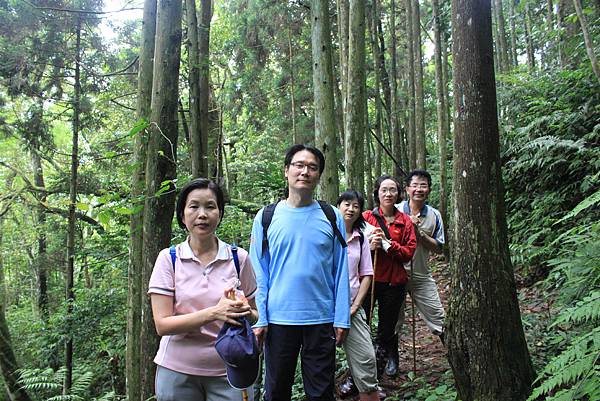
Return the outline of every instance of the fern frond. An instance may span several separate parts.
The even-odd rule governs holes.
[[[600,320],[600,291],[598,290],[592,292],[589,296],[584,297],[584,299],[578,302],[576,306],[568,308],[562,312],[560,314],[556,320],[550,327],[551,328],[561,324],[569,323],[574,324],[581,324]]]
[[[547,395],[557,390],[561,391],[555,394],[556,400],[563,399],[559,394],[566,395],[569,389],[577,392],[590,380],[594,380],[595,374],[590,375],[595,371],[596,364],[600,355],[600,326],[595,328],[590,332],[577,337],[572,341],[571,345],[555,358],[551,360],[535,381],[535,383],[541,383],[538,387],[534,389],[527,401],[532,401],[543,395]]]
[[[555,225],[576,216],[582,211],[590,207],[600,203],[600,188],[595,193],[587,197],[576,206],[573,210],[568,213],[554,224]]]

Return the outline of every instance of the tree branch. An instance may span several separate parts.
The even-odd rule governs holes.
[[[379,145],[386,153],[391,159],[397,167],[402,173],[405,177],[407,175],[405,171],[402,168],[400,164],[394,157],[390,151],[385,146],[380,139],[372,129],[369,129],[369,130],[374,138],[375,138]]]
[[[45,6],[38,6],[34,4],[27,0],[22,0],[27,4],[33,8],[40,10],[44,10],[66,12],[72,13],[87,14],[102,15],[107,14],[111,14],[125,11],[138,10],[143,10],[143,8],[136,7],[128,8],[124,8],[117,10],[107,11],[103,11],[87,10],[79,9],[65,8]]]

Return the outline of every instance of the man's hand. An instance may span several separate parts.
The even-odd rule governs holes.
[[[336,346],[341,346],[342,342],[343,343],[347,336],[348,332],[349,329],[345,328],[335,328],[336,340]]]
[[[268,326],[263,326],[265,327],[261,327],[253,328],[253,331],[257,340],[258,345],[259,349],[261,349],[262,350],[264,342],[265,341],[268,330]]]

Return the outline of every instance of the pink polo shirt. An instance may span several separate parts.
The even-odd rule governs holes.
[[[158,256],[150,279],[148,294],[159,294],[174,297],[174,315],[184,315],[216,305],[223,295],[225,288],[236,286],[237,276],[230,246],[218,239],[218,251],[215,260],[205,265],[196,258],[187,240],[176,246],[176,265],[174,270],[168,248],[161,251]],[[181,373],[200,376],[222,376],[226,374],[224,363],[218,355],[214,347],[215,340],[223,324],[223,321],[214,321],[186,334],[163,336],[154,362],[159,365]],[[254,298],[256,291],[256,283],[254,273],[248,253],[239,247],[238,254],[241,269],[240,274],[241,288],[248,299]]]
[[[347,240],[348,264],[350,286],[351,298],[351,302],[353,302],[359,290],[360,284],[360,277],[371,275],[373,275],[373,270],[372,265],[371,254],[368,241],[366,237],[362,245],[362,256],[361,253],[361,248],[359,234],[359,230],[354,230],[351,237]]]

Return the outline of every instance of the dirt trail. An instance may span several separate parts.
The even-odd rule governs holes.
[[[415,309],[415,323],[416,377],[424,377],[427,382],[435,386],[444,372],[449,369],[445,349],[438,337],[432,334]],[[413,371],[412,323],[411,298],[407,296],[405,325],[402,336],[399,340],[400,360],[400,372],[396,378],[389,378],[384,375],[380,384],[388,395],[397,395],[403,384],[408,381],[408,373]],[[432,274],[437,283],[442,302],[446,310],[450,279],[448,264],[440,259],[431,260],[432,266]],[[359,400],[358,396],[343,399],[352,401]]]

